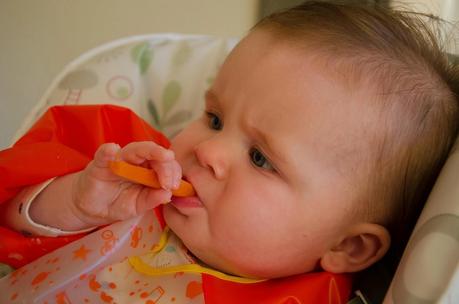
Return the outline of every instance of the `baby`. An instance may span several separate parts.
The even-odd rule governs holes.
[[[162,204],[165,222],[196,258],[215,269],[242,277],[269,279],[322,270],[334,273],[360,272],[385,256],[392,242],[399,253],[423,204],[456,136],[459,113],[456,97],[458,91],[458,74],[449,66],[446,58],[422,23],[403,14],[363,5],[339,4],[313,1],[265,18],[235,47],[222,66],[212,86],[205,94],[205,113],[172,139],[170,150],[152,142],[133,142],[123,147],[113,143],[102,144],[84,170],[55,178],[34,199],[30,207],[30,217],[34,222],[66,231],[77,232],[139,215]],[[116,158],[153,169],[159,177],[162,189],[154,189],[126,181],[111,172],[107,164]],[[179,198],[171,195],[182,177],[193,185],[197,193],[195,197]],[[4,221],[13,229],[17,220],[10,217]]]

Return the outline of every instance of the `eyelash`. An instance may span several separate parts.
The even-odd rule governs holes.
[[[248,154],[251,162],[255,167],[260,168],[267,171],[276,171],[271,163],[268,159],[259,149],[255,147],[251,147]],[[206,111],[207,120],[209,128],[213,130],[220,131],[223,127],[223,123],[218,115],[210,111]],[[214,120],[219,119],[216,121]]]
[[[268,171],[275,171],[274,167],[272,166],[270,161],[267,158],[258,148],[254,147],[252,147],[249,151],[249,155],[251,163],[256,167]],[[258,157],[262,156],[261,157],[261,161],[264,162],[260,165],[256,164],[257,161],[258,160],[254,158],[258,155]],[[259,158],[257,159],[259,160],[260,160]]]
[[[223,124],[221,120],[218,115],[212,112],[206,111],[206,114],[209,128],[213,130],[219,131],[220,130],[223,128]],[[212,125],[214,121],[214,119],[218,119],[219,121],[219,125],[216,127]]]

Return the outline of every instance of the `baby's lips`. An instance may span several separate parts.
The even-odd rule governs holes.
[[[162,188],[154,171],[149,169],[138,166],[133,165],[123,161],[111,161],[109,166],[113,173],[119,176],[129,180],[133,182],[137,183],[157,189]],[[172,195],[179,197],[194,196],[196,193],[192,185],[188,182],[184,180],[180,180],[179,187],[176,189],[172,190]]]

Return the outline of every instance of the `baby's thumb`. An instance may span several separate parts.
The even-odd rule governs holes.
[[[94,160],[93,162],[95,166],[100,168],[104,168],[108,167],[109,162],[115,160],[116,157],[119,152],[120,148],[121,147],[117,144],[113,143],[105,143],[100,146],[97,150],[94,156]]]
[[[142,214],[147,211],[153,209],[158,206],[166,203],[170,202],[172,195],[171,191],[162,189],[155,189],[145,187],[139,195],[137,202],[137,214]]]

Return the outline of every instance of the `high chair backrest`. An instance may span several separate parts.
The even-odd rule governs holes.
[[[457,140],[419,218],[407,246],[385,299],[384,303],[411,303],[415,304],[440,303],[459,303],[459,164],[459,140]]]
[[[210,85],[225,57],[238,40],[207,36],[168,34],[151,35],[131,37],[103,45],[84,54],[69,64],[54,80],[42,98],[28,116],[16,135],[16,139],[27,130],[39,115],[52,105],[109,103],[129,107],[151,124],[169,136],[173,135],[202,112],[204,92]],[[457,144],[440,176],[414,231],[384,303],[459,303],[459,144]]]

